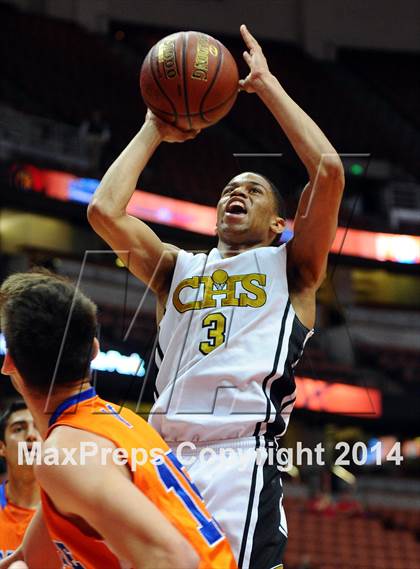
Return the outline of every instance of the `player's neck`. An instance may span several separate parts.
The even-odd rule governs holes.
[[[31,412],[42,438],[45,439],[48,431],[50,418],[60,404],[69,398],[79,394],[91,387],[89,379],[85,379],[82,383],[78,382],[71,387],[65,387],[54,388],[52,395],[44,394],[38,394],[29,390],[25,393],[22,393],[30,411]]]
[[[223,258],[227,258],[235,256],[241,253],[250,250],[266,246],[270,243],[261,242],[255,243],[235,243],[223,241],[221,238],[218,242],[217,248]]]
[[[20,470],[19,475],[14,475],[13,470],[9,470],[9,475],[6,487],[6,492],[7,500],[14,505],[22,508],[31,509],[36,508],[40,500],[40,491],[39,486],[34,476],[32,467],[28,466],[17,466]],[[29,470],[22,476],[22,468]]]

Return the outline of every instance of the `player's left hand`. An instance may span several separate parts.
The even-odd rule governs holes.
[[[245,25],[241,25],[240,30],[243,39],[249,51],[243,51],[243,57],[250,69],[250,73],[245,78],[239,81],[239,88],[249,93],[258,93],[259,88],[263,87],[263,81],[264,77],[270,75],[270,73],[267,62],[261,47],[249,31]]]

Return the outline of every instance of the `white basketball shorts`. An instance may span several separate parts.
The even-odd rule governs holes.
[[[283,492],[280,472],[276,459],[277,443],[273,440],[267,440],[262,436],[227,440],[208,443],[197,443],[187,442],[174,444],[173,449],[179,459],[186,467],[193,481],[201,492],[207,507],[227,536],[240,569],[280,569],[287,539],[287,525],[282,503]]]

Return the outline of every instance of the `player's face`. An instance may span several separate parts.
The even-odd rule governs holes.
[[[8,468],[13,467],[18,465],[18,448],[19,442],[26,442],[28,446],[28,450],[30,450],[33,443],[41,440],[40,434],[36,427],[33,417],[28,409],[24,409],[13,412],[11,415],[6,426],[4,440],[1,444],[1,455],[5,458]]]
[[[277,214],[275,200],[269,183],[262,177],[255,173],[245,172],[232,179],[224,188],[217,206],[217,227],[219,238],[237,243],[266,241],[271,242],[275,235],[275,231],[279,218]]]

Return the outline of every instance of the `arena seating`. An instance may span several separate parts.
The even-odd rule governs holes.
[[[390,566],[396,569],[417,569],[420,556],[420,547],[411,528],[387,529],[380,515],[368,514],[354,517],[308,512],[306,500],[301,498],[286,498],[285,507],[288,523],[289,537],[285,560],[285,566],[289,569],[355,569],[383,569]],[[411,515],[418,518],[419,512],[414,510]],[[389,514],[392,518],[397,515],[394,509]]]
[[[420,374],[420,355],[418,351],[389,346],[385,349],[378,351],[374,346],[364,345],[362,344],[358,346],[358,354],[362,365],[369,366],[373,365],[387,377],[394,380],[397,384],[403,382],[404,386],[404,390],[409,390],[413,392],[418,391],[418,385]]]
[[[408,530],[415,533],[420,538],[420,513],[416,510],[391,508],[386,506],[370,506],[368,512],[374,516],[382,520],[384,526],[391,529]]]
[[[353,72],[357,74],[382,96],[389,100],[397,110],[406,116],[420,128],[420,77],[419,73],[420,63],[420,58],[418,54],[410,53],[399,53],[360,49],[340,48],[339,53],[339,61],[350,68]]]
[[[26,91],[28,107],[33,99],[56,118],[78,125],[94,108],[100,108],[111,125],[114,153],[134,134],[141,121],[145,109],[138,93],[138,73],[141,62],[150,46],[166,32],[147,28],[139,28],[126,36],[131,39],[127,57],[120,57],[125,48],[123,44],[91,33],[74,24],[37,15],[21,13],[9,6],[0,4],[0,14],[4,24],[0,44],[10,55],[4,62],[4,78]],[[415,129],[402,125],[397,109],[381,107],[382,100],[373,93],[363,80],[358,81],[343,65],[316,61],[292,45],[264,42],[264,48],[272,70],[300,104],[321,126],[341,152],[368,152],[377,157],[399,162],[414,174],[420,174],[420,166],[417,158],[420,147],[420,138]],[[285,152],[284,163],[301,174],[301,167],[284,136],[274,123],[270,113],[251,96],[240,95],[238,103],[223,124],[237,136],[247,139],[255,151]],[[231,156],[232,151],[224,142],[224,136],[219,132],[216,145],[217,157],[213,163],[206,157],[206,171],[223,171],[223,151]],[[233,53],[240,65],[241,75],[247,71],[242,59],[242,44],[240,38],[221,38]],[[415,81],[414,66],[401,81],[403,92],[410,92],[409,81]],[[197,164],[199,147],[191,145],[191,164]],[[405,74],[405,67],[400,65],[399,75]],[[133,48],[137,50],[133,57]]]
[[[4,60],[3,73],[7,80],[16,85],[27,94],[20,110],[31,112],[39,112],[39,106],[43,107],[50,118],[55,118],[73,124],[80,124],[95,108],[100,108],[112,124],[113,132],[116,137],[123,130],[125,134],[130,127],[125,118],[136,116],[140,109],[136,95],[136,76],[129,73],[114,55],[104,39],[94,34],[89,33],[73,23],[50,19],[37,14],[21,13],[8,5],[0,4],[0,15],[4,29],[0,39],[1,51],[9,54]],[[32,109],[35,100],[36,110]]]

